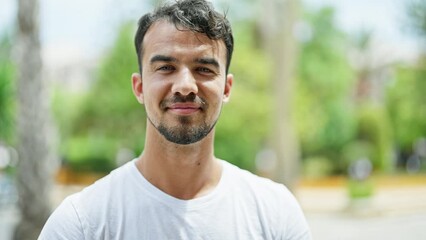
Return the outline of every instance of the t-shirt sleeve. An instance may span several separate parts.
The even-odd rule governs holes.
[[[299,204],[294,196],[285,188],[286,195],[289,200],[288,205],[289,203],[289,208],[287,208],[287,212],[285,220],[283,229],[285,229],[285,234],[280,239],[287,240],[312,240],[311,232],[303,212]]]
[[[60,205],[52,214],[47,221],[43,228],[38,240],[85,240],[82,225],[78,214],[72,200],[72,196],[65,199]]]

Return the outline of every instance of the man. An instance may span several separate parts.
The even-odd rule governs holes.
[[[215,157],[213,152],[214,128],[220,114],[223,103],[229,100],[234,77],[228,71],[233,49],[233,39],[230,26],[225,17],[213,10],[212,6],[204,0],[183,0],[157,9],[154,13],[145,15],[140,19],[135,42],[141,72],[132,75],[132,85],[137,101],[145,106],[147,115],[146,144],[140,157],[126,164],[82,191],[65,199],[48,220],[39,239],[240,239],[311,239],[309,230],[300,207],[293,196],[284,186],[256,176]]]

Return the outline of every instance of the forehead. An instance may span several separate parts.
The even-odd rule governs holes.
[[[178,28],[173,24],[163,19],[152,24],[145,35],[142,45],[143,59],[143,63],[153,55],[159,54],[166,55],[176,54],[177,55],[182,54],[189,57],[191,54],[200,55],[218,58],[218,61],[223,61],[223,65],[226,60],[226,48],[223,40],[213,40],[207,37],[207,35],[201,33],[197,33],[184,28]]]

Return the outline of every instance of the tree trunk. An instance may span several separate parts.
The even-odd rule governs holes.
[[[42,75],[42,62],[40,53],[39,24],[38,14],[39,6],[37,0],[18,0],[18,23],[16,57],[18,69],[17,73],[18,81],[18,113],[17,120],[18,142],[17,148],[19,157],[17,173],[17,186],[19,194],[19,206],[21,218],[15,230],[14,239],[18,240],[37,239],[40,232],[51,211],[49,198],[53,171],[56,166],[56,159],[52,145],[54,133],[49,111],[49,99],[46,84],[43,80]]]
[[[266,0],[262,2],[262,15],[260,24],[260,28],[263,44],[271,59],[274,65],[273,69],[273,97],[275,106],[274,111],[270,144],[276,155],[276,164],[271,176],[277,181],[285,184],[288,188],[292,189],[296,182],[298,176],[300,151],[293,118],[293,96],[295,89],[295,73],[297,65],[298,46],[294,34],[294,27],[298,19],[299,4],[298,0]]]

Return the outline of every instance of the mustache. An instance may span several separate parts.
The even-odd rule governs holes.
[[[204,98],[200,97],[193,93],[192,93],[185,96],[184,96],[180,94],[173,95],[173,96],[167,99],[162,100],[160,103],[160,108],[164,110],[174,103],[194,103],[200,106],[201,109],[205,109],[208,105]]]

